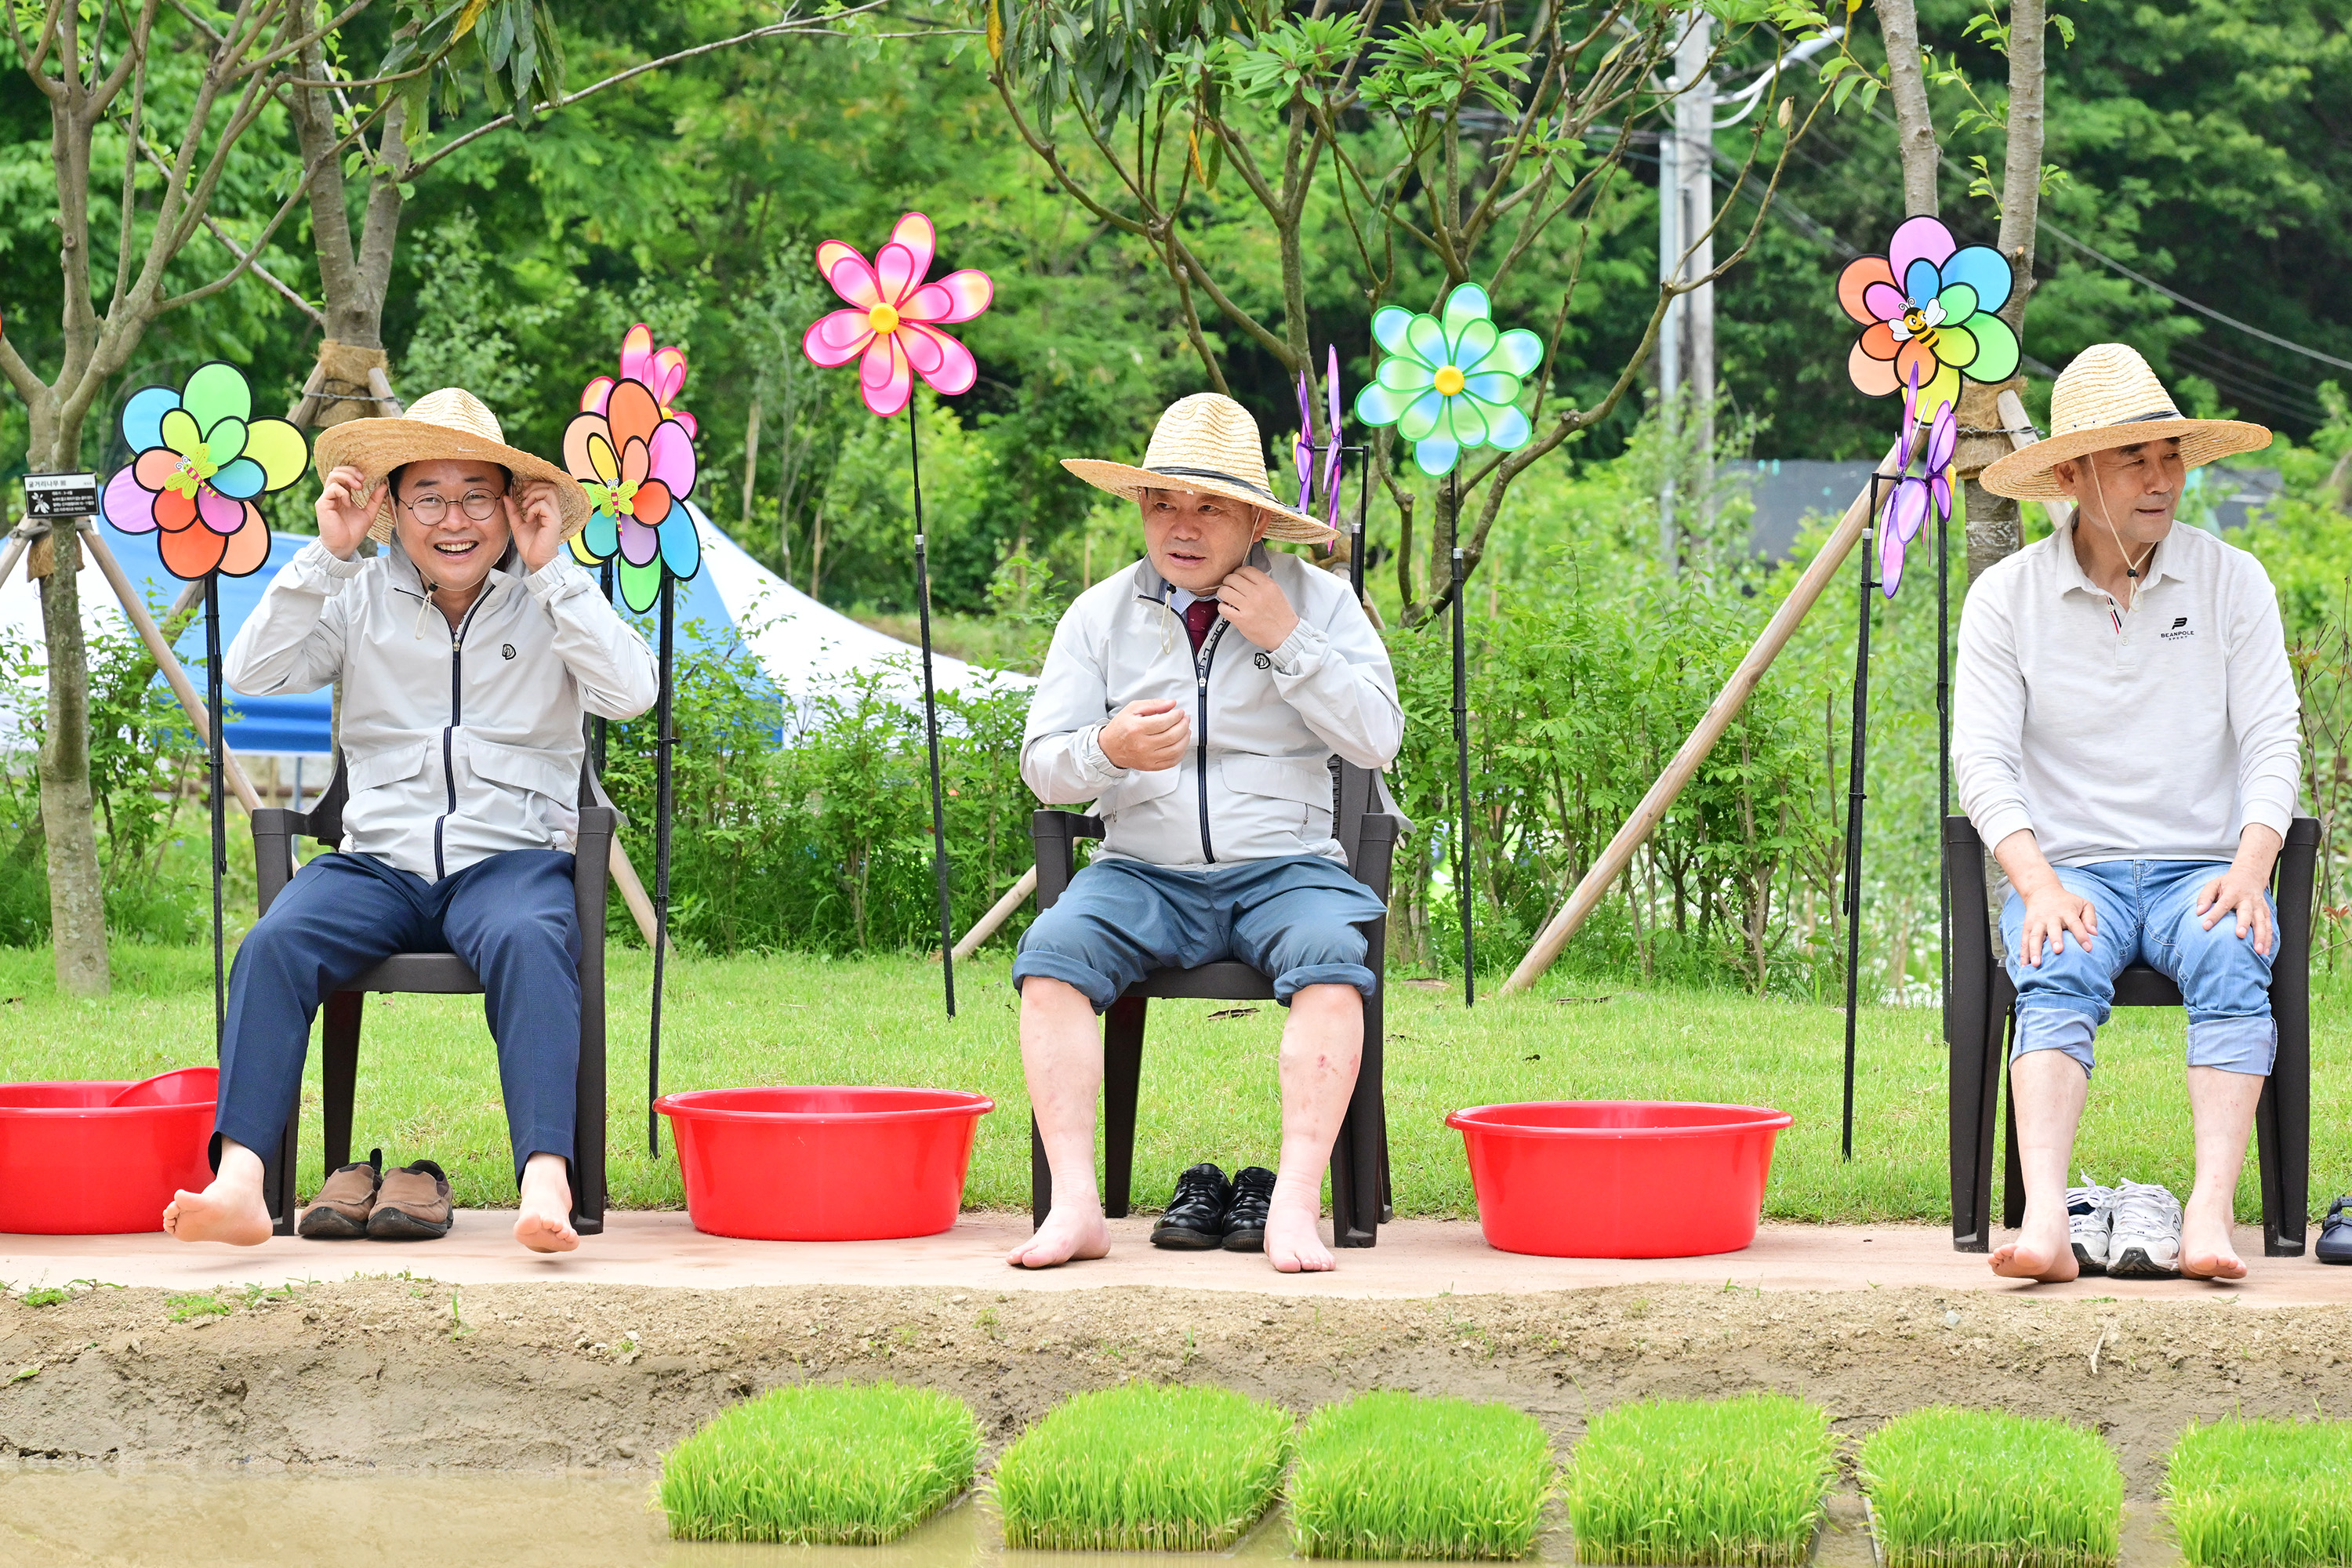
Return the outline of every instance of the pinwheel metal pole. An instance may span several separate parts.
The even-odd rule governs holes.
[[[1475,993],[1472,870],[1470,777],[1466,690],[1466,661],[1464,600],[1465,552],[1457,543],[1452,550],[1451,563],[1454,682],[1453,717],[1456,744],[1460,816],[1456,893],[1463,931],[1465,1009],[1475,1007]],[[1456,508],[1455,526],[1458,531],[1458,486],[1453,474],[1448,476],[1449,488],[1454,489]]]
[[[934,681],[926,538],[922,510],[916,404],[910,399],[907,406],[915,525],[914,555],[935,855],[935,870],[946,1015],[954,1017],[953,945],[950,864],[946,848],[940,744]]]
[[[675,579],[665,564],[661,575],[658,634],[659,682],[656,712],[656,785],[654,973],[650,1010],[647,1130],[651,1155],[659,1156],[659,1120],[654,1104],[658,1099],[661,1013],[667,953],[673,805],[672,782]]]
[[[1846,834],[1844,912],[1847,922],[1842,1159],[1851,1162],[1853,1146],[1862,890],[1865,757],[1872,593],[1878,586],[1872,574],[1876,532],[1882,525],[1879,510],[1881,475],[1874,472],[1871,482],[1870,512],[1861,541],[1858,601],[1859,608],[1849,768],[1849,810]]]
[[[1352,529],[1350,547],[1350,577],[1352,589],[1360,604],[1364,597],[1366,563],[1365,559],[1367,520],[1370,478],[1370,447],[1361,445],[1347,447],[1343,450],[1357,456],[1360,471],[1359,505]]]
[[[1939,788],[1937,837],[1940,844],[1943,819],[1950,815],[1950,649],[1948,582],[1948,518],[1939,509],[1937,519],[1938,648],[1937,694]],[[1939,1002],[1948,994],[1953,926],[1948,874],[1939,853]]]
[[[225,965],[223,885],[226,868],[226,840],[224,790],[226,751],[223,729],[224,690],[217,589],[218,574],[207,573],[204,579],[206,659],[206,700],[209,733],[208,762],[208,803],[211,837],[213,937],[216,1058],[225,1045]]]

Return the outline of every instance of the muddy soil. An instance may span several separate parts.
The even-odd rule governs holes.
[[[1372,1385],[1506,1401],[1536,1413],[1565,1445],[1591,1412],[1628,1399],[1783,1389],[1822,1402],[1850,1436],[1914,1407],[1944,1402],[2095,1422],[2115,1445],[2135,1498],[2153,1498],[2164,1454],[2189,1421],[2223,1415],[2352,1417],[2352,1308],[2254,1310],[2212,1301],[2053,1300],[1885,1289],[1815,1294],[1649,1287],[1533,1296],[1319,1301],[1150,1289],[1057,1293],[831,1289],[725,1290],[552,1285],[464,1288],[402,1278],[222,1296],[227,1313],[188,1317],[188,1298],[101,1287],[50,1307],[0,1304],[0,1451],[25,1459],[339,1468],[641,1468],[723,1405],[777,1384],[887,1378],[960,1393],[982,1414],[994,1448],[1066,1394],[1137,1376],[1222,1384],[1305,1409]]]

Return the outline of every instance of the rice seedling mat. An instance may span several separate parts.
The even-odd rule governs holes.
[[[1795,1568],[1808,1560],[1824,1511],[1826,1489],[1835,1471],[1836,1451],[1825,1409],[1787,1394],[1756,1394],[1717,1402],[1663,1401],[1622,1405],[1593,1417],[1569,1463],[1564,1489],[1579,1563],[1660,1568],[1669,1564],[1722,1565],[1726,1568]]]
[[[1317,1410],[1306,1424],[1286,1494],[1293,1545],[1299,1554],[1309,1558],[1414,1560],[1513,1559],[1525,1556],[1533,1543],[1554,1475],[1549,1439],[1535,1417],[1507,1405],[1378,1390]]]
[[[1895,1418],[1864,1441],[1859,1455],[1860,1481],[1870,1504],[1874,1549],[1884,1568],[2114,1568],[2119,1553],[2124,1482],[2116,1457],[2097,1433],[2058,1420],[1937,1405]]]
[[[658,1495],[673,1539],[814,1544],[878,1544],[901,1536],[970,1487],[982,1434],[970,1406],[951,1394],[886,1384],[782,1387],[726,1409],[664,1456]]]
[[[2352,1563],[2352,1422],[2251,1420],[2227,1417],[2210,1425],[2192,1426],[2170,1452],[2163,1490],[2163,1506],[2190,1568],[2301,1568]]]
[[[1007,1547],[1101,1551],[1221,1551],[1239,1539],[1272,1501],[1291,1449],[1294,1419],[1278,1406],[1223,1388],[1156,1385],[1139,1381],[1067,1399],[1006,1448],[994,1469],[992,1487]]]

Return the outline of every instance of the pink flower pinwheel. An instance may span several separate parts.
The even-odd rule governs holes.
[[[641,322],[627,330],[620,353],[620,378],[639,382],[654,394],[660,415],[681,425],[688,437],[699,434],[695,416],[675,405],[688,374],[684,351],[675,346],[655,347],[652,328]],[[581,412],[605,413],[616,379],[599,375],[584,387],[580,405]]]
[[[923,213],[904,215],[870,265],[855,247],[835,239],[820,244],[814,255],[818,268],[848,307],[817,320],[803,337],[803,352],[814,363],[830,369],[861,357],[859,384],[866,405],[878,416],[891,417],[908,405],[916,373],[938,393],[950,396],[967,391],[976,380],[977,366],[969,350],[937,326],[968,321],[986,310],[992,300],[992,285],[986,273],[965,268],[931,283],[924,281],[937,249],[934,226]]]
[[[1952,513],[1951,465],[1957,444],[1956,405],[1948,401],[1937,404],[1930,426],[1919,475],[1909,474],[1920,409],[1920,389],[1916,367],[1906,393],[1902,447],[1905,470],[1887,500],[1880,541],[1881,590],[1886,598],[1894,598],[1903,575],[1906,548],[1920,532],[1931,504],[1939,519],[1948,522]]]

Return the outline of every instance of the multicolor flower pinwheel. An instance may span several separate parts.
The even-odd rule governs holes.
[[[1374,338],[1389,356],[1381,363],[1376,382],[1359,392],[1354,413],[1367,426],[1396,425],[1400,435],[1414,443],[1415,464],[1425,473],[1435,477],[1453,471],[1463,451],[1486,445],[1507,452],[1524,446],[1532,434],[1529,420],[1516,405],[1523,379],[1542,364],[1542,340],[1525,329],[1499,332],[1490,319],[1490,300],[1483,288],[1466,283],[1454,289],[1444,303],[1443,319],[1391,306],[1376,312],[1371,324]]]
[[[968,321],[986,310],[992,300],[992,283],[985,273],[967,268],[932,282],[924,282],[937,249],[934,225],[923,213],[904,215],[870,265],[857,249],[840,240],[826,240],[815,249],[816,266],[848,307],[823,316],[805,332],[803,348],[807,358],[822,368],[834,368],[860,357],[860,390],[868,410],[887,419],[905,408],[912,396],[912,375],[918,374],[938,393],[950,396],[969,390],[976,379],[976,363],[968,349],[937,327]]]
[[[1328,526],[1338,531],[1339,506],[1339,481],[1342,466],[1341,412],[1339,359],[1336,345],[1329,348],[1326,379],[1328,423],[1328,440],[1320,450],[1324,455],[1322,489],[1328,504]],[[1302,423],[1294,443],[1294,463],[1299,484],[1297,510],[1308,512],[1314,492],[1316,459],[1318,450],[1312,439],[1312,400],[1307,373],[1301,371],[1297,387]]]
[[[1885,598],[1894,598],[1903,576],[1906,546],[1921,531],[1931,503],[1940,521],[1948,521],[1952,512],[1951,465],[1957,444],[1956,405],[1948,401],[1934,408],[1919,475],[1909,472],[1923,404],[1916,383],[1906,389],[1901,451],[1904,455],[1904,472],[1888,498],[1880,539],[1880,584]]]
[[[629,329],[624,339],[620,357],[620,377],[640,382],[654,393],[662,416],[677,422],[690,437],[699,434],[696,416],[674,406],[686,380],[687,363],[683,350],[673,346],[656,348],[651,326],[641,322]],[[616,384],[614,377],[598,376],[584,388],[580,405],[583,412],[606,413],[609,396]]]
[[[1909,217],[1891,236],[1886,254],[1859,257],[1845,267],[1837,282],[1839,301],[1849,316],[1865,328],[1849,353],[1848,368],[1853,384],[1866,395],[1887,396],[1916,384],[1920,408],[1928,413],[1958,400],[1961,374],[1979,383],[1998,383],[2015,374],[2021,351],[2014,332],[1996,314],[2011,291],[2011,268],[1996,249],[1983,246],[1960,247],[1946,225],[1932,216]]]
[[[664,570],[680,581],[694,577],[700,567],[700,544],[694,522],[684,503],[695,483],[698,467],[690,417],[666,410],[655,387],[626,374],[605,387],[601,409],[587,406],[597,388],[593,383],[562,437],[565,468],[585,489],[591,503],[590,520],[570,542],[576,559],[592,565],[619,556],[618,576],[625,602],[636,613],[647,613],[657,604]],[[639,368],[676,366],[666,377],[671,395],[684,384],[684,355],[666,348],[640,362]]]
[[[251,392],[240,370],[223,362],[199,365],[183,387],[148,386],[131,395],[121,416],[121,435],[136,455],[107,485],[100,510],[109,523],[127,533],[162,532],[158,549],[165,568],[183,580],[194,581],[216,571],[231,576],[248,576],[268,562],[270,534],[254,498],[286,489],[299,479],[309,465],[308,441],[298,428],[281,418],[253,418]]]

